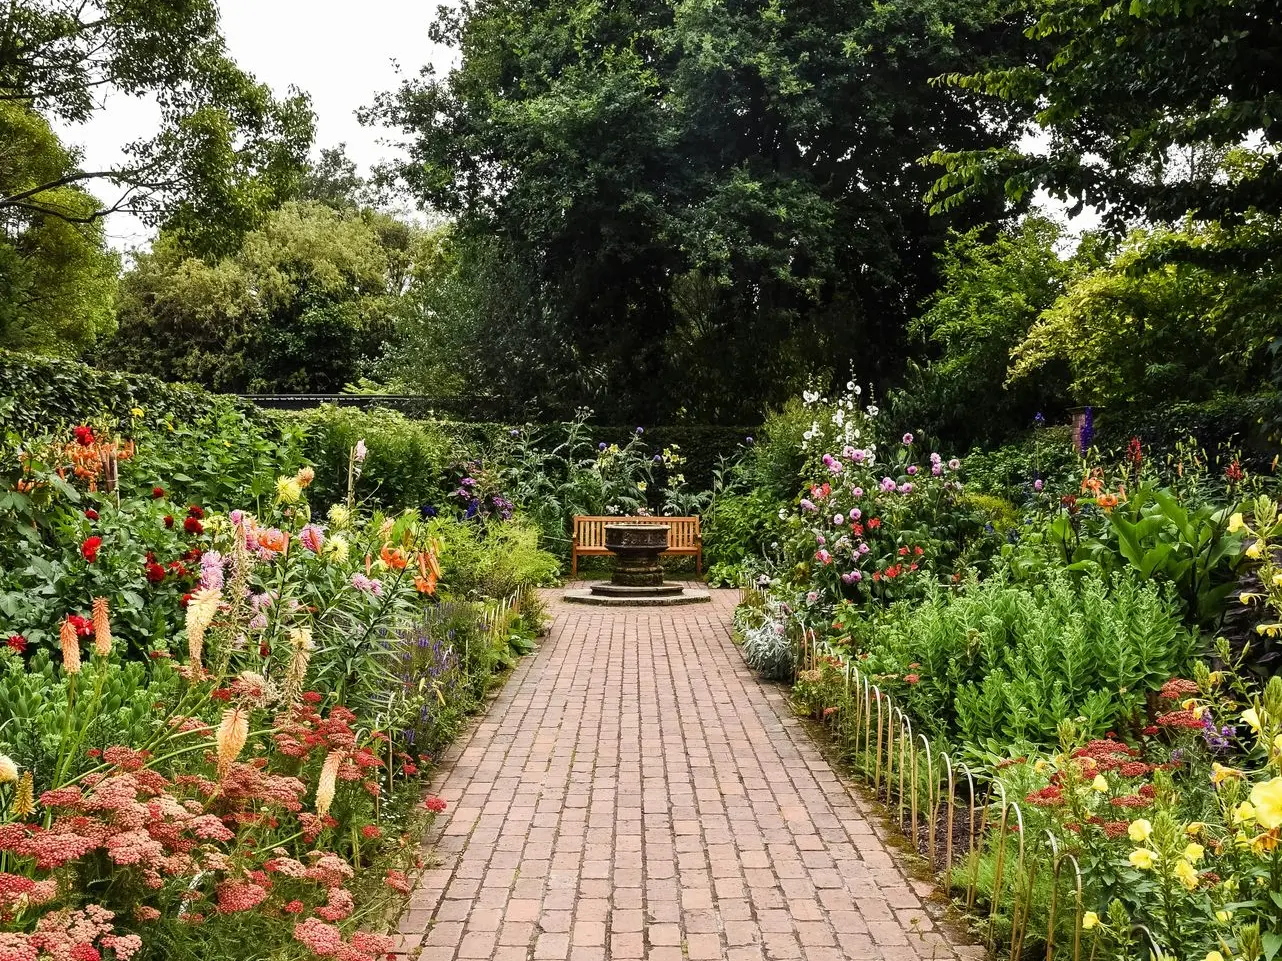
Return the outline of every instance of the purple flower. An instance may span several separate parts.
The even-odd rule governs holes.
[[[211,550],[202,554],[200,561],[201,570],[200,583],[202,588],[210,590],[220,590],[224,585],[224,558],[219,552]]]
[[[866,555],[870,552],[870,546],[866,543],[861,543],[858,552],[861,556]]]
[[[883,478],[879,485],[882,492],[887,493],[894,491],[896,488],[896,482],[888,476]]]
[[[1088,406],[1084,410],[1082,422],[1079,435],[1079,448],[1082,455],[1086,454],[1092,444],[1095,433],[1093,422],[1093,408]]]
[[[607,444],[604,442],[600,442],[598,445],[598,451],[605,451],[607,448]]]
[[[745,445],[752,446],[755,442],[753,436],[747,436],[744,440]]]
[[[851,510],[849,515],[852,522],[858,521],[862,517],[862,513],[860,509],[855,508]]]
[[[813,511],[817,510],[815,504],[807,498],[803,498],[800,502],[800,507],[804,510],[809,511]]]
[[[908,494],[912,492],[914,488],[913,483],[905,483],[896,488],[900,494]]]
[[[845,521],[844,517],[841,513],[837,513],[833,515],[833,521],[834,525],[842,525]]]
[[[915,465],[909,465],[907,469],[907,473],[911,476],[915,476],[918,472],[918,467]]]
[[[914,442],[914,435],[910,432],[903,434],[902,441],[905,446],[911,446]]]
[[[519,429],[512,428],[509,433],[510,437],[515,438],[519,437],[520,433]]]
[[[932,452],[930,455],[930,462],[934,465],[939,465],[942,460],[941,456],[936,452]]]
[[[931,470],[932,475],[937,477],[942,475],[942,467],[938,464],[933,464]]]
[[[857,499],[861,498],[864,493],[863,489],[860,487],[855,487],[852,491],[852,496]]]
[[[644,427],[638,426],[635,430],[635,434],[638,436],[644,435]]]
[[[819,599],[819,594],[815,591],[810,591],[806,596],[807,603],[812,604],[816,603]]]
[[[1044,482],[1040,479],[1036,479],[1033,486],[1036,492],[1042,492],[1044,488]]]
[[[857,570],[845,573],[843,573],[841,577],[842,581],[847,584],[856,583],[862,580],[862,573]]]

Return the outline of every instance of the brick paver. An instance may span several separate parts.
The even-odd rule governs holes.
[[[735,592],[721,591],[710,605],[657,610],[573,607],[550,595],[556,623],[537,654],[523,662],[484,718],[450,753],[435,786],[449,805],[429,844],[433,859],[401,920],[402,952],[422,960],[563,961],[737,961],[953,958],[973,955],[973,949],[955,948],[925,912],[918,894],[864,814],[863,802],[850,794],[786,707],[780,690],[760,684],[745,666],[728,633]]]

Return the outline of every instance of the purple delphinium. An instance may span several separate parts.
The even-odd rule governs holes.
[[[1079,436],[1079,448],[1081,453],[1085,455],[1089,449],[1093,441],[1095,433],[1093,422],[1093,408],[1088,406],[1084,410],[1082,423]]]

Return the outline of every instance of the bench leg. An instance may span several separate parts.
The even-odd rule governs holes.
[[[576,547],[572,549],[572,578],[577,576],[577,567],[578,553]]]
[[[702,551],[701,546],[697,551],[696,555],[697,567],[697,572],[701,577],[702,573]]]

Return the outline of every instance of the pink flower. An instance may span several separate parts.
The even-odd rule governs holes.
[[[299,533],[299,542],[308,550],[315,554],[320,552],[322,548],[324,540],[324,536],[320,527],[312,524],[307,524]]]
[[[914,440],[914,435],[910,432],[903,434],[902,441],[905,446],[909,446],[913,444]]]
[[[321,957],[336,955],[344,945],[339,929],[316,918],[310,918],[295,926],[293,938]]]
[[[915,685],[921,680],[918,674],[906,674],[903,679],[908,685]]]

